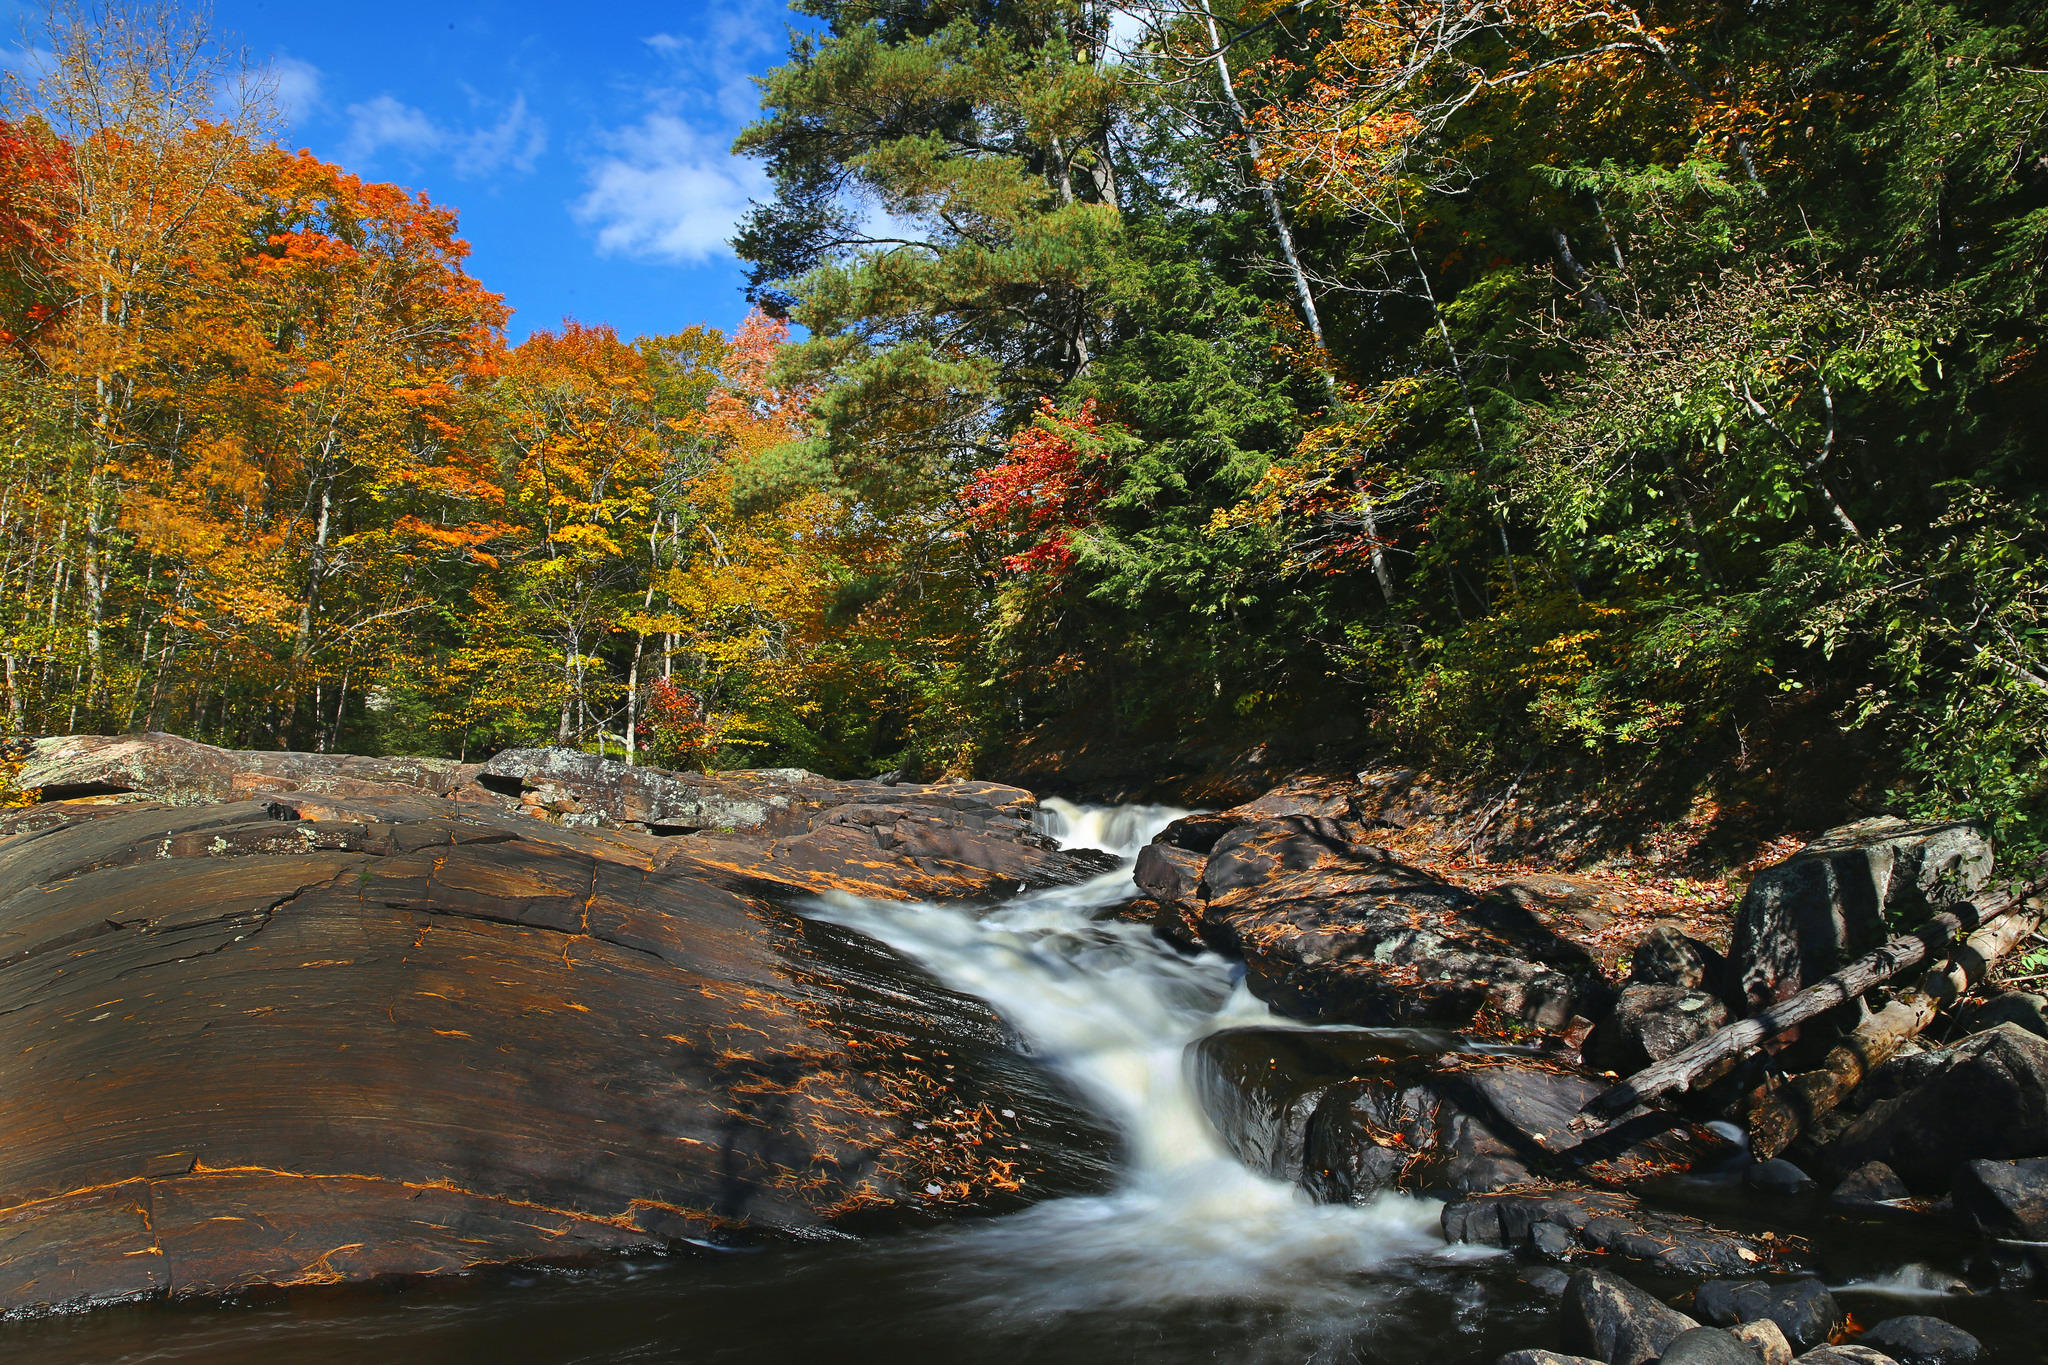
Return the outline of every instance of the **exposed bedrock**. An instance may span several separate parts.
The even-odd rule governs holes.
[[[1062,854],[1028,827],[1028,801],[961,789],[893,789],[804,811],[792,796],[785,833],[738,842],[564,827],[478,799],[453,799],[354,775],[386,794],[292,791],[215,804],[42,805],[0,816],[0,1174],[0,1312],[158,1294],[221,1294],[254,1284],[301,1285],[447,1272],[483,1263],[578,1257],[699,1240],[858,1226],[863,1220],[996,1206],[1100,1183],[1106,1138],[1012,1052],[987,1007],[944,990],[863,939],[783,910],[766,895],[838,888],[892,896],[980,896],[1092,875],[1100,860]],[[197,803],[216,791],[205,754],[161,782],[146,764],[118,785]]]
[[[1558,1029],[1576,1015],[1594,1017],[1607,1011],[1613,992],[1584,948],[1554,933],[1526,906],[1508,895],[1479,896],[1398,861],[1385,849],[1355,841],[1359,822],[1309,814],[1253,818],[1244,809],[1221,816],[1190,817],[1168,828],[1142,856],[1135,874],[1142,890],[1161,903],[1160,931],[1185,946],[1189,938],[1244,959],[1251,991],[1285,1014],[1312,1021],[1374,1026],[1472,1024],[1483,1009],[1506,1021]]]

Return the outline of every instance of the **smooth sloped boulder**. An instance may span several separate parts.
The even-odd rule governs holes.
[[[1953,1183],[1952,1200],[1956,1214],[1981,1233],[1991,1237],[2032,1242],[2048,1242],[2048,1158],[2008,1162],[1981,1160],[1966,1162],[1959,1170]]]
[[[1969,1026],[1979,1030],[1991,1028],[2003,1023],[2013,1023],[2039,1036],[2048,1037],[2048,998],[2033,992],[2010,991],[2001,993],[1977,1005],[1968,1012]]]
[[[1803,1193],[1814,1188],[1817,1183],[1805,1170],[1782,1158],[1751,1163],[1742,1173],[1744,1186],[1760,1193],[1783,1196]]]
[[[1855,1344],[1821,1346],[1795,1357],[1794,1365],[1895,1365],[1890,1357],[1872,1348]]]
[[[1885,1163],[1916,1190],[1945,1190],[1961,1164],[1976,1159],[2000,1160],[2048,1155],[2048,1041],[2014,1025],[2006,1024],[1967,1039],[1938,1057],[1936,1070],[1906,1092],[1871,1105],[1828,1146],[1827,1157],[1836,1170],[1850,1170],[1876,1160]]]
[[[998,1208],[1087,1179],[1060,1133],[1092,1130],[1028,1068],[1009,1066],[1002,1031],[983,1006],[940,990],[870,943],[762,900],[763,877],[694,858],[690,841],[574,828],[426,795],[354,797],[294,793],[216,805],[37,808],[0,817],[0,1240],[0,1310],[451,1272],[486,1262],[569,1259],[676,1243],[826,1228],[928,1209]]]
[[[1728,961],[1731,994],[1746,1013],[1757,1012],[1826,976],[1888,938],[1892,926],[1910,928],[1922,922],[1938,906],[1970,895],[1984,883],[1994,867],[1991,842],[1981,827],[1969,823],[1915,824],[1893,817],[1879,817],[1830,830],[1791,858],[1756,875],[1739,906]]]
[[[1909,1197],[1910,1190],[1891,1168],[1881,1161],[1870,1161],[1854,1169],[1840,1181],[1830,1195],[1830,1205],[1847,1210],[1865,1208]]]
[[[1760,1365],[1759,1355],[1740,1339],[1728,1332],[1712,1327],[1696,1327],[1680,1334],[1666,1348],[1660,1359],[1660,1365]]]
[[[1504,1019],[1558,1028],[1576,1014],[1603,1013],[1610,991],[1587,952],[1550,930],[1527,909],[1499,899],[1485,899],[1396,861],[1386,850],[1353,842],[1338,821],[1292,816],[1243,824],[1221,836],[1208,855],[1201,881],[1205,938],[1245,959],[1249,989],[1281,1012],[1307,1020],[1377,1026],[1413,1024],[1470,1025],[1483,1008]]]
[[[1905,1315],[1884,1320],[1863,1334],[1856,1344],[1881,1352],[1900,1365],[1974,1365],[1985,1358],[1985,1348],[1973,1335],[1942,1320],[1924,1315]]]
[[[418,793],[450,797],[471,784],[480,768],[440,758],[377,758],[352,755],[222,749],[166,733],[116,736],[65,736],[35,740],[14,782],[18,789],[39,791],[44,802],[129,793],[171,805],[205,804],[248,799],[270,792],[302,791],[342,796]]]
[[[830,781],[796,769],[705,774],[640,767],[566,748],[509,750],[481,764],[462,765],[443,760],[224,750],[163,734],[39,740],[16,785],[44,790],[45,797],[126,793],[173,805],[231,801],[265,794],[348,797],[434,795],[571,828],[681,836],[701,861],[765,888],[930,899],[992,899],[1035,888],[1072,882],[1116,866],[1114,856],[1091,850],[1064,851],[1034,824],[1035,798],[1023,789],[985,782],[922,784]]]
[[[1791,1281],[1741,1280],[1707,1280],[1694,1291],[1693,1314],[1705,1322],[1722,1327],[1767,1321],[1776,1325],[1796,1350],[1805,1350],[1827,1343],[1844,1325],[1847,1317],[1823,1281],[1810,1277]]]
[[[1656,1360],[1680,1334],[1700,1325],[1628,1282],[1604,1271],[1582,1270],[1574,1273],[1563,1298],[1560,1322],[1561,1343],[1566,1349],[1616,1365],[1643,1365]]]
[[[1447,1241],[1530,1252],[1553,1260],[1570,1260],[1589,1254],[1634,1262],[1655,1273],[1695,1277],[1760,1271],[1791,1260],[1791,1253],[1780,1245],[1715,1227],[1697,1219],[1645,1210],[1634,1197],[1618,1192],[1561,1187],[1529,1192],[1510,1191],[1473,1195],[1446,1205],[1440,1218]]]

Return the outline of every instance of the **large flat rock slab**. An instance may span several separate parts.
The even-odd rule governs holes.
[[[678,840],[558,825],[420,793],[383,797],[289,794],[213,805],[45,806],[0,816],[0,1221],[0,1313],[113,1299],[441,1273],[486,1263],[579,1257],[700,1240],[850,1227],[877,1216],[1013,1204],[1079,1179],[1058,1136],[1018,1143],[1017,1125],[1086,1126],[1031,1073],[951,1068],[977,1046],[1003,1051],[994,1018],[840,929],[804,920],[760,894],[788,886],[734,858],[696,861]]]

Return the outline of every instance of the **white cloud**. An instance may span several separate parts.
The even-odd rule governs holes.
[[[594,226],[600,253],[688,263],[702,262],[730,251],[728,241],[751,199],[767,197],[771,186],[765,171],[759,164],[730,154],[728,135],[707,133],[672,113],[652,113],[637,124],[605,136],[608,153],[592,166],[588,192],[571,207],[578,221]]]
[[[296,58],[278,57],[269,62],[267,72],[280,112],[287,122],[295,122],[319,106],[322,86],[322,75],[316,66]]]
[[[350,127],[343,149],[343,159],[352,163],[367,162],[386,150],[415,161],[432,156],[446,156],[457,174],[466,178],[486,176],[507,170],[517,173],[529,172],[546,146],[545,123],[529,111],[523,94],[516,97],[495,124],[467,130],[443,126],[421,110],[385,94],[347,107]]]

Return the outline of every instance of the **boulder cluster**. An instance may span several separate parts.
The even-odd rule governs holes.
[[[1360,1202],[1386,1187],[1441,1194],[1446,1239],[1501,1247],[1537,1265],[1562,1296],[1558,1335],[1567,1352],[1515,1352],[1502,1365],[1758,1360],[1965,1362],[1982,1356],[1974,1338],[1930,1316],[1890,1318],[1853,1337],[1799,1237],[1739,1233],[1643,1205],[1642,1181],[1689,1172],[1733,1177],[1767,1205],[1827,1185],[1834,1217],[1941,1218],[2002,1245],[2007,1278],[2042,1274],[2030,1242],[2048,1241],[2048,1026],[2036,997],[2006,994],[1960,1012],[1970,1030],[1939,1047],[1911,1040],[1802,1133],[1785,1159],[1752,1161],[1726,1133],[1786,1075],[1817,1065],[1868,1013],[1857,1000],[1774,1041],[1770,1050],[1702,1077],[1691,1094],[1599,1122],[1587,1109],[1618,1080],[1778,1003],[1986,884],[1994,851],[1977,826],[1874,819],[1830,831],[1749,883],[1725,953],[1674,923],[1653,923],[1612,980],[1565,915],[1537,915],[1525,881],[1476,891],[1406,864],[1379,842],[1395,830],[1371,782],[1302,784],[1230,810],[1178,820],[1139,856],[1135,874],[1160,938],[1242,958],[1249,988],[1280,1014],[1355,1031],[1234,1030],[1198,1044],[1197,1073],[1211,1117],[1243,1160],[1324,1200]],[[1699,1281],[1688,1316],[1615,1275],[1614,1271]],[[1459,1040],[1476,1034],[1527,1047],[1475,1049]]]

